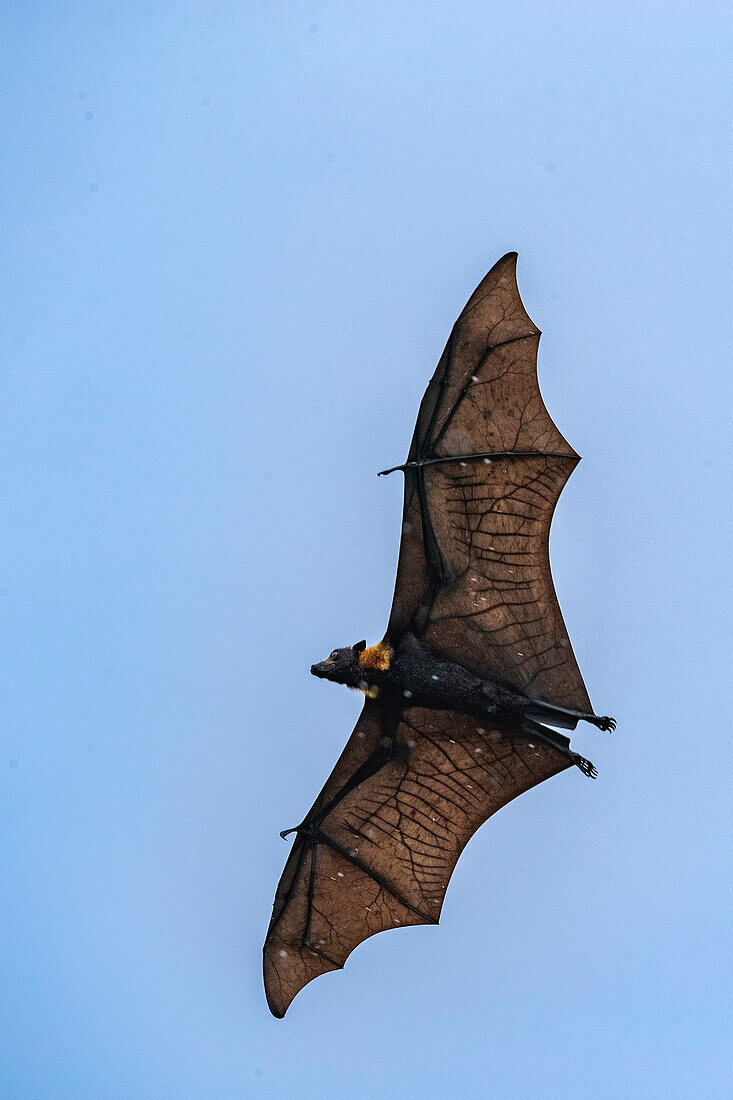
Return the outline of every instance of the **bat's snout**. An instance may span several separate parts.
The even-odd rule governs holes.
[[[316,664],[312,665],[310,670],[312,674],[318,677],[327,677],[328,673],[334,670],[336,666],[335,661],[327,660]]]

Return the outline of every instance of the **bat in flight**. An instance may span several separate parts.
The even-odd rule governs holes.
[[[516,252],[500,259],[475,290],[456,323],[421,404],[407,461],[399,467],[405,478],[402,536],[394,597],[385,639],[369,648],[364,641],[336,650],[310,670],[314,675],[363,691],[366,698],[354,731],[320,794],[300,825],[281,834],[296,837],[279,883],[264,948],[264,979],[268,1005],[281,1018],[297,993],[316,976],[341,967],[358,943],[385,929],[438,922],[448,883],[461,851],[482,823],[516,796],[573,765],[592,778],[597,772],[553,726],[573,730],[581,719],[611,731],[615,720],[594,714],[557,602],[550,569],[548,542],[553,509],[579,458],[552,422],[539,391],[536,362],[540,333],[524,309],[516,282]]]

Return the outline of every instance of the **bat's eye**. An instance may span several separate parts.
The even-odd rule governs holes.
[[[330,655],[330,660],[337,660],[338,658],[338,653],[337,651],[333,651]]]

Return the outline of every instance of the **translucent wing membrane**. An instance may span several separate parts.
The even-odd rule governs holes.
[[[381,723],[378,704],[367,702],[345,751],[297,837],[279,886],[265,948],[264,972],[268,1002],[274,1014],[281,1017],[297,992],[318,975],[341,967],[356,945],[378,932],[407,925],[437,923],[449,881],[460,854],[473,833],[493,813],[521,793],[570,765],[566,757],[549,746],[531,743],[525,738],[512,744],[503,733],[461,714],[412,708],[404,712],[395,729],[392,760],[381,762],[373,773],[334,802],[333,796],[344,789],[343,778],[380,753]]]
[[[538,457],[517,462],[436,466],[426,472],[427,495],[436,537],[457,578],[453,584],[440,588],[432,604],[425,639],[434,650],[484,676],[506,683],[534,697],[586,712],[591,708],[562,618],[552,582],[548,546],[549,530],[554,506],[576,459]]]

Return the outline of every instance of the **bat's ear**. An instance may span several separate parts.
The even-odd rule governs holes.
[[[366,647],[366,640],[361,641],[356,643],[352,646],[353,651],[357,654],[361,653]]]

